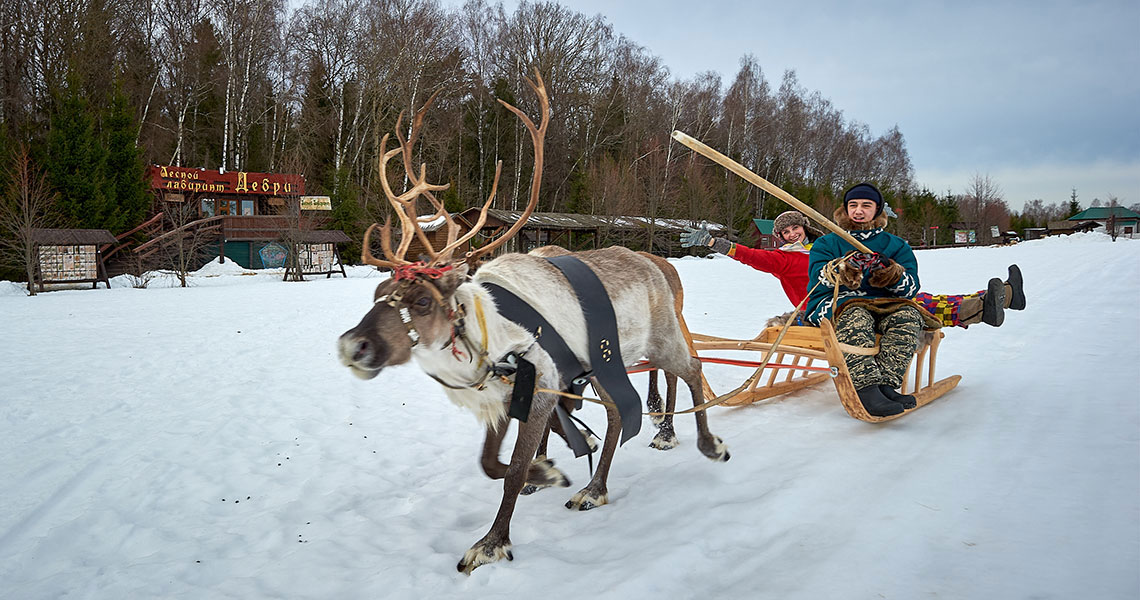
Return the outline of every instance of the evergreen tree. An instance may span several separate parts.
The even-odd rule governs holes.
[[[105,121],[106,159],[104,165],[104,179],[107,183],[106,194],[108,209],[103,227],[116,234],[129,230],[142,222],[151,204],[151,199],[145,179],[145,169],[140,150],[135,143],[136,125],[131,107],[120,85],[116,84]]]
[[[51,183],[60,196],[57,205],[62,226],[76,228],[103,228],[110,211],[106,197],[106,186],[103,180],[105,153],[96,133],[95,126],[79,84],[74,78],[69,78],[68,84],[55,104],[48,139],[47,169]]]
[[[1077,191],[1073,187],[1069,204],[1069,211],[1066,217],[1067,218],[1077,214],[1082,211],[1081,205],[1078,201]]]

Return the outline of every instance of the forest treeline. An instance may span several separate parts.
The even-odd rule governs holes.
[[[396,128],[399,113],[412,113],[438,91],[417,151],[432,181],[452,184],[442,196],[452,211],[483,203],[490,191],[496,160],[504,163],[495,208],[516,208],[525,201],[533,160],[526,130],[497,100],[505,100],[536,116],[537,104],[523,78],[538,69],[549,87],[552,112],[539,210],[607,215],[631,214],[721,222],[743,234],[753,217],[772,218],[788,206],[672,141],[669,133],[678,128],[721,151],[829,216],[842,189],[860,180],[877,183],[900,216],[890,227],[914,243],[958,220],[1009,229],[1012,217],[995,182],[977,175],[965,194],[936,193],[917,184],[902,131],[876,133],[797,81],[795,72],[765,74],[760,57],[744,56],[730,80],[710,71],[681,81],[657,57],[619,33],[602,16],[588,16],[552,2],[521,2],[513,12],[482,0],[451,7],[434,0],[309,0],[293,9],[283,0],[6,0],[0,10],[0,149],[7,157],[25,148],[56,194],[53,209],[60,225],[125,231],[142,221],[153,203],[143,179],[144,164],[160,164],[264,172],[302,172],[308,193],[332,196],[336,225],[358,240],[365,225],[383,218],[388,208],[377,179],[381,137]],[[1078,206],[1074,200],[1063,205],[1035,205],[1012,222],[1022,228],[1069,216]]]

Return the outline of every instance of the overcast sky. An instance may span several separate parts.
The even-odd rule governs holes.
[[[987,175],[1001,188],[1011,209],[1020,210],[1024,202],[1038,197],[1048,203],[1067,201],[1074,187],[1083,206],[1115,195],[1124,206],[1140,202],[1140,0],[1096,2],[931,0],[860,2],[837,0],[810,0],[774,2],[717,0],[561,0],[561,4],[588,15],[601,14],[622,34],[661,58],[675,78],[687,79],[702,71],[719,71],[727,87],[731,82],[745,53],[755,55],[772,87],[778,87],[785,69],[794,69],[803,88],[820,91],[850,121],[864,122],[876,136],[897,124],[905,137],[919,184],[939,193],[963,193],[974,174]],[[507,0],[504,5],[511,12],[518,2]]]

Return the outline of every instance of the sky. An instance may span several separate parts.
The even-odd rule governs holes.
[[[1020,210],[1025,201],[1068,202],[1074,188],[1082,205],[1115,197],[1125,206],[1140,202],[1140,26],[1140,1],[968,1],[895,0],[868,2],[837,0],[786,2],[703,0],[560,0],[563,5],[589,15],[602,14],[618,32],[660,57],[676,78],[687,79],[700,72],[716,71],[729,86],[745,54],[755,55],[771,85],[777,88],[786,70],[794,70],[803,88],[817,90],[851,121],[864,122],[876,136],[897,125],[905,137],[918,184],[938,193],[964,193],[975,176],[989,177],[999,187],[1012,210]],[[509,0],[504,5],[511,11],[518,3]]]
[[[548,455],[574,484],[520,498],[512,523],[513,560],[484,565],[468,576],[456,572],[458,558],[488,530],[502,495],[502,483],[486,478],[477,466],[482,430],[471,413],[449,402],[437,384],[413,364],[387,369],[371,380],[356,379],[335,357],[336,338],[363,316],[382,277],[370,267],[349,267],[349,277],[283,283],[280,269],[246,273],[231,262],[207,265],[182,289],[160,275],[138,290],[123,276],[104,286],[26,296],[19,284],[0,281],[0,577],[3,598],[385,599],[460,598],[702,598],[764,600],[963,598],[1140,598],[1140,312],[1123,299],[1140,297],[1140,241],[1089,233],[1002,246],[919,250],[921,276],[927,292],[971,292],[1016,262],[1024,273],[1027,307],[1007,314],[1002,326],[947,330],[937,360],[937,377],[963,376],[955,390],[897,420],[875,425],[848,418],[829,382],[763,403],[709,410],[709,428],[726,443],[732,459],[715,464],[696,451],[694,418],[677,417],[678,447],[665,452],[650,448],[651,423],[617,451],[609,478],[609,503],[585,513],[562,506],[589,479],[587,462],[553,441]],[[787,310],[787,300],[775,278],[722,256],[673,260],[685,288],[685,318],[694,332],[749,340],[769,317]],[[740,386],[752,369],[706,364],[705,373],[717,394]],[[579,414],[596,432],[604,429],[604,411],[589,404]],[[1077,306],[1095,318],[1059,324]],[[633,375],[635,388],[644,393],[647,375]]]

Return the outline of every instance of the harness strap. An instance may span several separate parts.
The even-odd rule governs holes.
[[[641,398],[630,382],[621,353],[616,318],[611,301],[601,281],[589,267],[574,255],[564,255],[545,258],[563,273],[577,295],[587,326],[590,361],[593,375],[615,402],[622,422],[622,444],[638,434],[641,427]]]
[[[513,293],[493,283],[482,282],[479,284],[490,293],[498,308],[501,315],[521,326],[535,336],[538,343],[553,360],[564,385],[577,393],[584,389],[588,374],[564,340],[547,320],[532,307]]]

